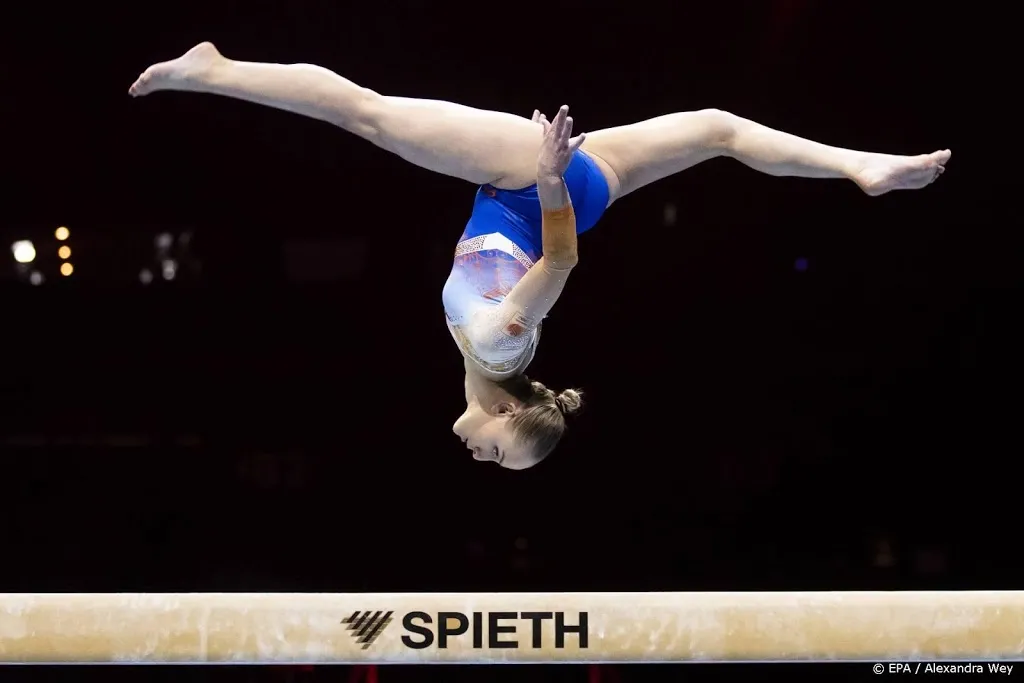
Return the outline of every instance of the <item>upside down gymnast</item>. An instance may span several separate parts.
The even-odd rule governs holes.
[[[549,456],[566,430],[566,418],[581,407],[580,392],[569,390],[557,394],[524,374],[538,347],[542,321],[560,295],[577,260],[577,235],[592,228],[612,202],[642,187],[714,157],[727,156],[770,175],[851,179],[868,195],[926,187],[941,174],[951,155],[949,149],[918,156],[896,156],[835,148],[790,135],[722,111],[706,110],[669,114],[638,123],[572,137],[573,122],[564,105],[550,122],[536,111],[531,119],[439,101],[383,96],[323,68],[308,64],[272,64],[235,61],[223,57],[211,43],[202,43],[177,59],[150,66],[129,89],[134,97],[162,90],[210,93],[261,104],[332,123],[420,167],[479,185],[472,214],[455,250],[453,266],[442,296],[450,333],[464,356],[466,409],[453,428],[478,461],[492,461],[507,469],[525,470]]]

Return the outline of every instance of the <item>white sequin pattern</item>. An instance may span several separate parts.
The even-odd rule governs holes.
[[[477,252],[484,250],[484,245],[488,235],[483,235],[471,238],[458,243],[455,250],[455,258],[464,255]],[[524,266],[528,270],[532,268],[535,264],[522,249],[513,243],[512,246],[512,256]]]

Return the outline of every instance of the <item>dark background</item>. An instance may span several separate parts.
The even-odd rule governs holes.
[[[1023,564],[1012,545],[1019,530],[1018,240],[1012,203],[1019,166],[1019,112],[1009,104],[1015,44],[999,5],[777,1],[752,3],[504,4],[261,2],[120,6],[25,4],[3,24],[3,239],[33,239],[45,284],[31,287],[3,247],[0,502],[4,534],[2,591],[300,591],[1020,589]],[[582,264],[550,321],[531,374],[554,388],[582,386],[589,405],[554,458],[517,474],[473,461],[449,429],[463,407],[461,360],[445,329],[439,293],[475,190],[458,180],[432,175],[326,124],[226,99],[168,92],[134,101],[125,92],[139,72],[208,38],[232,59],[318,63],[385,94],[443,99],[525,115],[569,103],[583,131],[682,110],[717,107],[824,143],[896,153],[954,150],[946,175],[928,190],[869,199],[848,182],[771,178],[721,159],[624,198],[581,242]],[[189,670],[190,677],[346,679],[355,672],[331,669]],[[176,237],[177,278],[163,282],[153,239],[164,231]],[[53,230],[69,226],[75,274],[60,278]],[[582,681],[594,671],[557,667],[543,676]],[[381,678],[402,681],[436,674],[386,668]],[[445,681],[499,673],[442,669]],[[623,680],[646,680],[664,670],[623,670]],[[138,278],[147,267],[157,276],[147,287]],[[182,676],[146,668],[147,677]]]

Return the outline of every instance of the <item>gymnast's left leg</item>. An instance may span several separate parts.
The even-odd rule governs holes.
[[[719,110],[701,110],[667,115],[634,124],[589,133],[582,149],[597,159],[609,180],[613,199],[623,196],[644,186],[712,158],[723,156],[732,157],[757,170],[771,175],[816,178],[842,178],[852,180],[867,194],[877,196],[893,190],[922,188],[930,184],[942,173],[952,153],[946,150],[915,156],[900,156],[865,152],[832,147],[785,133]]]
[[[536,182],[536,162],[542,139],[542,126],[527,119],[502,112],[488,111],[443,101],[386,96],[359,85],[327,69],[311,64],[276,64],[233,60],[224,56],[209,42],[197,45],[177,59],[152,65],[134,82],[129,91],[135,97],[165,90],[196,92],[228,97],[283,110],[330,123],[370,142],[422,168],[478,184],[490,184],[501,189],[521,189]]]

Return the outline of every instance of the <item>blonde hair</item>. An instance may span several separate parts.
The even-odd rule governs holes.
[[[555,448],[563,436],[567,428],[567,418],[579,412],[582,407],[582,391],[567,389],[557,394],[539,382],[529,380],[524,374],[501,383],[503,388],[524,404],[510,420],[514,440],[518,443],[529,444],[533,450],[537,463],[546,458]]]

